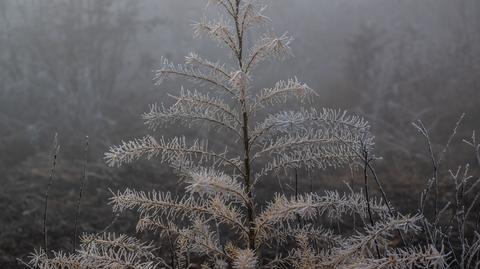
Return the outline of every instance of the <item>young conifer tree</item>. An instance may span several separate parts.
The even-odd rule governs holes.
[[[350,163],[358,157],[361,147],[371,148],[373,141],[368,131],[370,125],[362,118],[332,109],[321,110],[302,108],[297,111],[283,111],[269,115],[261,121],[256,116],[257,112],[276,104],[281,104],[292,98],[304,101],[316,94],[309,86],[295,78],[277,82],[272,88],[258,90],[252,87],[255,67],[269,59],[283,59],[291,54],[290,43],[293,39],[287,34],[277,35],[270,33],[262,35],[258,40],[246,40],[247,32],[254,27],[266,24],[269,20],[263,14],[264,9],[254,0],[210,0],[209,4],[219,5],[225,15],[213,20],[203,19],[193,25],[195,36],[207,36],[229,50],[235,60],[235,64],[231,66],[208,60],[195,53],[188,54],[184,65],[176,65],[163,59],[163,66],[156,71],[155,80],[158,85],[166,79],[175,78],[187,79],[203,86],[203,91],[181,89],[179,94],[172,96],[176,102],[170,107],[155,104],[143,116],[146,125],[154,130],[166,123],[180,122],[190,124],[200,122],[225,129],[233,141],[241,141],[242,152],[214,152],[209,149],[207,140],[188,141],[182,136],[168,139],[149,136],[112,147],[106,155],[107,163],[112,166],[119,166],[143,157],[159,157],[161,161],[174,167],[187,182],[187,196],[177,200],[161,193],[141,193],[129,190],[115,196],[112,201],[117,210],[139,206],[143,215],[148,217],[148,221],[157,221],[158,214],[170,217],[195,215],[196,221],[205,221],[205,213],[224,223],[232,225],[245,242],[242,248],[247,248],[255,253],[267,235],[269,216],[264,213],[258,213],[257,203],[254,198],[254,189],[264,176],[281,169],[307,167],[312,168],[337,167]],[[267,160],[260,171],[252,171],[253,162]],[[156,216],[151,220],[152,209]],[[245,45],[251,42],[255,45],[249,47]]]
[[[254,190],[270,174],[287,169],[339,167],[344,165],[365,162],[374,142],[367,122],[363,118],[333,109],[301,108],[295,111],[282,111],[260,118],[260,112],[293,99],[301,101],[309,100],[315,93],[310,87],[295,78],[278,82],[272,87],[258,91],[253,85],[255,67],[269,59],[281,59],[291,54],[289,45],[292,40],[287,34],[277,35],[268,33],[255,40],[246,40],[248,31],[268,23],[268,18],[263,15],[264,8],[255,0],[210,0],[209,3],[218,6],[225,15],[215,20],[204,19],[194,24],[195,35],[209,37],[228,49],[235,60],[233,65],[222,64],[205,59],[194,52],[187,56],[185,65],[175,65],[166,60],[154,76],[158,84],[169,78],[182,78],[201,84],[202,91],[183,89],[173,96],[175,102],[172,106],[152,105],[150,111],[142,115],[146,124],[152,131],[165,124],[182,122],[189,126],[193,123],[209,124],[225,130],[223,137],[241,144],[239,151],[224,150],[219,152],[209,148],[207,140],[196,139],[190,142],[183,136],[171,138],[147,136],[112,147],[105,157],[108,165],[117,166],[143,158],[158,158],[161,162],[173,167],[186,184],[186,194],[179,198],[158,191],[142,192],[128,189],[115,194],[110,200],[115,212],[136,208],[140,215],[136,230],[157,232],[170,247],[172,254],[165,260],[155,254],[153,246],[124,235],[101,234],[83,236],[81,248],[75,254],[53,253],[53,257],[41,250],[32,255],[31,265],[36,268],[189,268],[192,257],[204,259],[206,268],[232,268],[246,269],[284,265],[297,268],[383,268],[444,267],[443,254],[432,246],[398,249],[391,248],[388,241],[399,232],[418,232],[420,216],[403,216],[393,213],[385,202],[355,193],[344,195],[334,192],[300,194],[290,198],[279,194],[262,209]],[[365,225],[354,236],[344,238],[330,230],[316,225],[311,221],[325,215],[332,220],[340,220],[344,214],[358,215]],[[277,252],[272,258],[272,246],[291,246],[290,250]],[[378,220],[374,224],[372,215]]]

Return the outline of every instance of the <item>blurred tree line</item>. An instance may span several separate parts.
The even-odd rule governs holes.
[[[138,3],[131,1],[70,1],[42,0],[40,1],[2,1],[0,9],[1,15],[1,70],[0,89],[2,164],[7,165],[14,165],[23,160],[30,154],[49,146],[54,132],[60,132],[65,150],[76,144],[81,144],[81,137],[89,133],[101,145],[107,143],[110,134],[108,132],[122,117],[111,116],[128,116],[128,107],[121,108],[122,99],[127,98],[128,92],[151,67],[152,61],[146,56],[131,55],[131,47],[142,27],[156,22],[143,20],[138,15]]]

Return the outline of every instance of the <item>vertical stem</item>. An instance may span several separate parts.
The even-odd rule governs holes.
[[[298,170],[299,169],[295,168],[295,198],[296,203],[298,200]],[[302,224],[302,219],[300,215],[299,214],[295,214],[297,215],[297,220],[301,228]]]
[[[476,155],[478,166],[480,166],[480,143],[478,146],[477,144],[476,151]]]
[[[467,179],[468,164],[465,169],[465,173],[461,179],[459,187],[457,191],[457,220],[458,230],[461,247],[460,264],[460,268],[465,268],[465,264],[466,246],[467,243],[465,239],[465,202],[464,198],[465,192],[466,177]]]
[[[423,123],[420,122],[423,130],[423,134],[426,140],[426,142],[430,156],[431,161],[433,170],[432,173],[432,179],[434,186],[434,214],[433,219],[436,219],[438,214],[438,195],[439,191],[438,180],[438,162],[437,162],[435,154],[433,150],[430,138],[428,131],[423,124]],[[434,238],[435,243],[436,243],[437,229],[437,227],[433,227],[435,231]]]
[[[364,168],[364,190],[366,201],[367,207],[367,211],[371,225],[372,225],[373,227],[374,223],[371,211],[370,201],[369,194],[368,181],[367,164],[369,160],[368,161],[368,156],[366,152],[364,152],[365,161]]]
[[[77,200],[75,213],[74,226],[74,230],[72,247],[72,251],[75,250],[76,245],[77,241],[78,219],[80,214],[80,210],[81,202],[85,186],[86,186],[87,178],[87,173],[88,155],[89,137],[85,136],[84,158],[83,173],[83,177],[79,192],[78,200]]]
[[[58,141],[58,134],[56,133],[54,137],[53,157],[51,170],[50,171],[49,179],[46,192],[45,195],[45,204],[44,209],[43,224],[44,242],[45,252],[48,253],[48,233],[47,222],[48,206],[49,192],[53,183],[55,175],[55,170],[57,158],[58,150],[59,150]]]
[[[236,2],[235,16],[234,20],[235,20],[236,31],[238,43],[238,47],[237,56],[239,65],[241,70],[243,70],[243,36],[241,26],[239,23],[240,8],[240,4],[241,0],[235,0]]]
[[[480,212],[477,212],[477,216],[475,221],[475,225],[474,226],[476,231],[480,231]]]
[[[373,166],[368,162],[367,165],[372,175],[374,180],[380,191],[387,207],[389,213],[393,218],[394,214],[392,207],[391,209],[390,201],[388,198],[386,193],[377,175]],[[406,247],[407,243],[407,242],[404,237],[403,234],[400,229],[397,229],[397,231],[400,237],[402,242]]]
[[[176,266],[176,262],[177,260],[176,255],[175,248],[174,244],[172,240],[172,236],[170,232],[171,231],[167,231],[167,236],[169,245],[169,249],[171,256],[171,268],[180,268],[180,266]]]
[[[365,147],[363,151],[364,157],[364,188],[368,214],[371,225],[374,226],[373,216],[372,215],[370,201],[369,195],[368,180],[368,175],[367,170],[369,162],[368,151]],[[377,244],[375,242],[376,253],[377,251],[377,257],[380,258],[380,252]]]
[[[249,238],[248,247],[253,250],[255,249],[255,243],[254,204],[252,190],[250,159],[250,140],[248,126],[248,110],[246,96],[246,89],[242,87],[241,92],[240,100],[242,111],[242,125],[244,156],[245,190],[249,200],[247,207],[247,218],[249,229]],[[234,18],[238,43],[238,47],[236,53],[239,66],[243,72],[243,31],[242,31],[239,18],[240,14],[240,6],[241,0],[235,0],[235,14]]]
[[[247,205],[247,217],[249,228],[249,249],[255,249],[255,237],[254,216],[254,205],[252,192],[251,187],[251,181],[250,176],[251,172],[250,165],[250,150],[249,145],[248,122],[248,116],[246,110],[244,110],[243,115],[243,132],[244,152],[244,156],[245,188],[249,201]],[[243,100],[243,106],[245,106],[245,102]]]

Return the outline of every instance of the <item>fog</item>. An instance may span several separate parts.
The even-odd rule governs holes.
[[[200,86],[173,80],[159,86],[154,85],[152,71],[161,66],[162,56],[176,63],[182,63],[189,52],[197,52],[210,59],[231,62],[225,49],[206,39],[193,37],[192,22],[219,11],[207,7],[206,0],[0,0],[0,176],[2,203],[13,212],[28,212],[30,204],[40,201],[49,171],[53,139],[57,132],[61,148],[59,158],[61,178],[66,178],[59,188],[66,193],[76,190],[85,146],[85,136],[89,136],[88,159],[93,179],[108,179],[98,187],[102,192],[129,184],[147,186],[163,184],[146,178],[158,178],[160,172],[137,172],[143,169],[159,169],[153,165],[141,169],[134,166],[114,172],[104,164],[103,155],[110,146],[148,133],[140,117],[152,103],[172,103],[167,94],[177,92],[181,86],[194,89]],[[273,0],[263,2],[267,6],[266,13],[271,19],[271,31],[280,34],[287,32],[295,38],[291,45],[294,57],[261,65],[255,72],[255,88],[271,87],[277,80],[298,77],[318,93],[311,106],[318,108],[328,107],[345,109],[369,119],[376,141],[376,151],[380,163],[394,163],[388,168],[379,168],[385,178],[397,172],[408,178],[422,177],[430,164],[424,141],[411,123],[421,119],[430,132],[435,150],[442,150],[459,118],[465,113],[453,144],[459,152],[467,152],[461,140],[472,137],[472,131],[480,128],[480,0]],[[182,133],[191,138],[198,135],[208,137],[216,130],[180,127],[160,130],[165,136]],[[467,155],[454,154],[447,160],[454,165],[471,160]],[[88,205],[94,207],[104,204],[104,196]],[[0,246],[0,254],[11,253],[6,243]],[[14,192],[22,192],[21,201],[10,197]],[[4,233],[7,240],[17,240],[13,233]],[[35,192],[33,202],[23,196]],[[18,248],[24,251],[37,242]],[[19,219],[11,218],[8,225],[13,225]],[[248,35],[257,36],[258,32],[253,31]],[[39,227],[33,234],[41,234]]]
[[[66,137],[72,134],[84,135],[89,134],[99,141],[120,137],[136,128],[135,120],[152,100],[160,102],[165,92],[179,87],[153,87],[151,70],[158,66],[162,55],[178,63],[190,51],[201,52],[213,59],[225,60],[225,51],[202,39],[193,39],[191,23],[211,11],[203,1],[70,1],[13,1],[3,0],[2,4],[1,48],[1,106],[2,144],[7,148],[14,140],[26,147],[42,147],[57,130],[67,143],[79,143]],[[298,76],[319,92],[318,105],[346,108],[368,114],[375,110],[377,115],[369,115],[374,126],[383,129],[378,114],[395,118],[402,125],[421,117],[431,124],[438,122],[451,123],[464,111],[474,124],[478,96],[477,82],[479,49],[479,4],[474,0],[456,1],[376,1],[372,0],[352,1],[301,0],[268,2],[267,15],[272,18],[273,30],[280,33],[289,32],[294,38],[292,49],[295,56],[283,63],[275,62],[260,69],[257,75],[260,87],[267,86],[280,78]],[[122,124],[117,124],[127,116],[131,119]],[[122,110],[121,114],[112,114],[113,110]],[[18,162],[26,156],[18,156]]]
[[[44,143],[57,131],[65,138],[72,133],[83,134],[99,132],[98,140],[106,132],[123,137],[121,133],[115,131],[123,117],[139,115],[152,100],[160,102],[168,87],[153,87],[150,70],[158,66],[162,55],[178,63],[190,51],[200,52],[214,59],[225,60],[225,51],[202,39],[193,39],[191,23],[210,11],[202,1],[101,1],[6,1],[2,2],[1,42],[2,46],[1,106],[2,143],[8,145],[11,139],[37,147]],[[280,78],[298,76],[319,92],[318,105],[346,108],[365,113],[372,108],[398,120],[408,122],[422,117],[432,124],[438,121],[450,123],[464,111],[473,119],[478,96],[477,83],[479,49],[479,4],[475,1],[376,1],[372,0],[352,1],[269,1],[267,15],[272,16],[273,31],[288,32],[295,38],[292,47],[295,56],[284,63],[275,62],[261,68],[258,73],[259,86],[267,86]],[[112,109],[121,109],[125,115],[111,114]],[[123,132],[132,129],[122,125]],[[132,119],[128,124],[136,125]]]

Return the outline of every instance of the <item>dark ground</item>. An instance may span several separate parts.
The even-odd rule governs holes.
[[[51,157],[45,154],[32,157],[20,166],[8,171],[6,183],[0,189],[0,211],[2,215],[0,222],[0,268],[26,268],[19,265],[16,259],[28,260],[28,253],[44,244],[43,231],[43,214],[46,189],[50,175]],[[121,168],[109,168],[100,161],[88,164],[88,181],[81,204],[81,211],[79,217],[79,234],[84,232],[91,233],[106,231],[120,233],[134,233],[136,216],[132,211],[116,217],[107,203],[112,190],[123,189],[127,187],[143,190],[153,189],[181,193],[181,184],[177,184],[176,178],[169,169],[162,165],[155,166],[155,161],[141,162]],[[60,153],[56,171],[56,175],[50,193],[48,215],[48,233],[49,249],[71,250],[74,226],[75,208],[83,172],[84,161],[69,161],[62,159]],[[417,207],[420,194],[429,173],[428,169],[415,170],[414,163],[409,167],[385,169],[385,161],[378,161],[379,174],[389,197],[395,207],[402,212],[412,212]],[[363,171],[346,168],[336,171],[324,171],[308,174],[304,171],[299,171],[299,191],[304,192],[334,189],[346,190],[345,183],[349,184],[358,192],[363,186]],[[293,193],[293,172],[289,175],[281,175],[276,179],[269,179],[260,184],[256,194],[259,200],[269,200],[274,192]],[[448,197],[449,190],[446,184],[441,189],[443,197]],[[394,174],[398,169],[403,169],[402,177]]]

